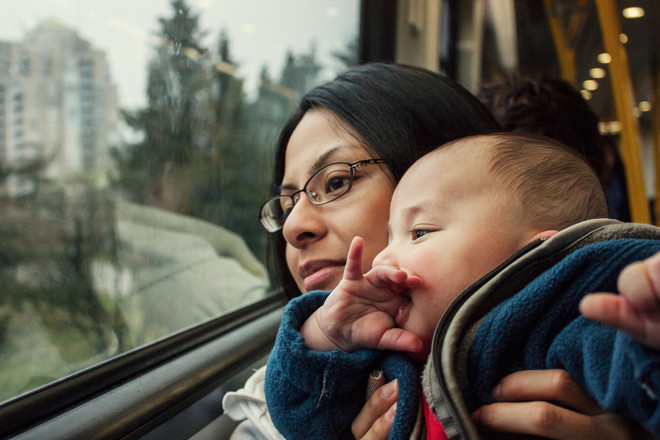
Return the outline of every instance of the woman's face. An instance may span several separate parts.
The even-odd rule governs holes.
[[[313,205],[303,193],[283,224],[283,235],[287,243],[286,248],[287,265],[300,290],[304,293],[313,290],[331,290],[338,284],[342,276],[349,246],[354,236],[362,236],[366,242],[363,258],[363,271],[370,270],[373,259],[387,244],[386,228],[393,186],[387,176],[384,165],[369,165],[356,168],[352,189],[347,194],[329,203],[322,205]],[[377,157],[359,144],[358,140],[347,132],[333,113],[323,109],[315,109],[307,112],[293,132],[287,146],[285,158],[285,169],[282,185],[294,189],[301,189],[313,173],[323,166],[333,162],[350,162]]]

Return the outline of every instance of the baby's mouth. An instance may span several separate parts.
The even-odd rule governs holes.
[[[395,318],[395,322],[398,327],[403,328],[409,316],[411,305],[412,307],[412,301],[408,291],[400,293],[404,300],[399,307],[396,314]]]

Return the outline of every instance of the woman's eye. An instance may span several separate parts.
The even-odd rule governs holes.
[[[328,179],[325,186],[325,191],[329,194],[334,193],[346,188],[350,181],[349,176],[336,176]]]

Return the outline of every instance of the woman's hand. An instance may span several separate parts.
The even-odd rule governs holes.
[[[367,440],[383,440],[388,438],[393,423],[396,410],[396,403],[398,396],[398,382],[395,380],[384,385],[374,392],[354,420],[351,427],[353,435],[356,439]]]
[[[594,400],[563,370],[530,370],[514,373],[505,377],[493,391],[493,396],[500,402],[479,408],[472,414],[472,418],[479,428],[492,431],[536,435],[558,440],[581,439],[607,440],[652,438],[643,429],[626,418],[604,412]]]
[[[586,317],[625,331],[642,343],[656,350],[660,350],[660,253],[642,261],[630,264],[623,270],[618,279],[618,288],[620,295],[609,293],[596,293],[588,295],[583,299],[580,305],[580,310]]]

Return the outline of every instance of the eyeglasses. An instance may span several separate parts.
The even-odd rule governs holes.
[[[335,162],[324,166],[314,173],[307,181],[302,189],[289,194],[283,194],[272,197],[263,204],[260,211],[260,221],[268,232],[272,233],[281,229],[288,216],[300,197],[301,193],[305,193],[312,204],[317,205],[325,204],[333,201],[349,192],[353,185],[355,171],[358,167],[382,163],[384,159],[368,159],[352,162]]]

